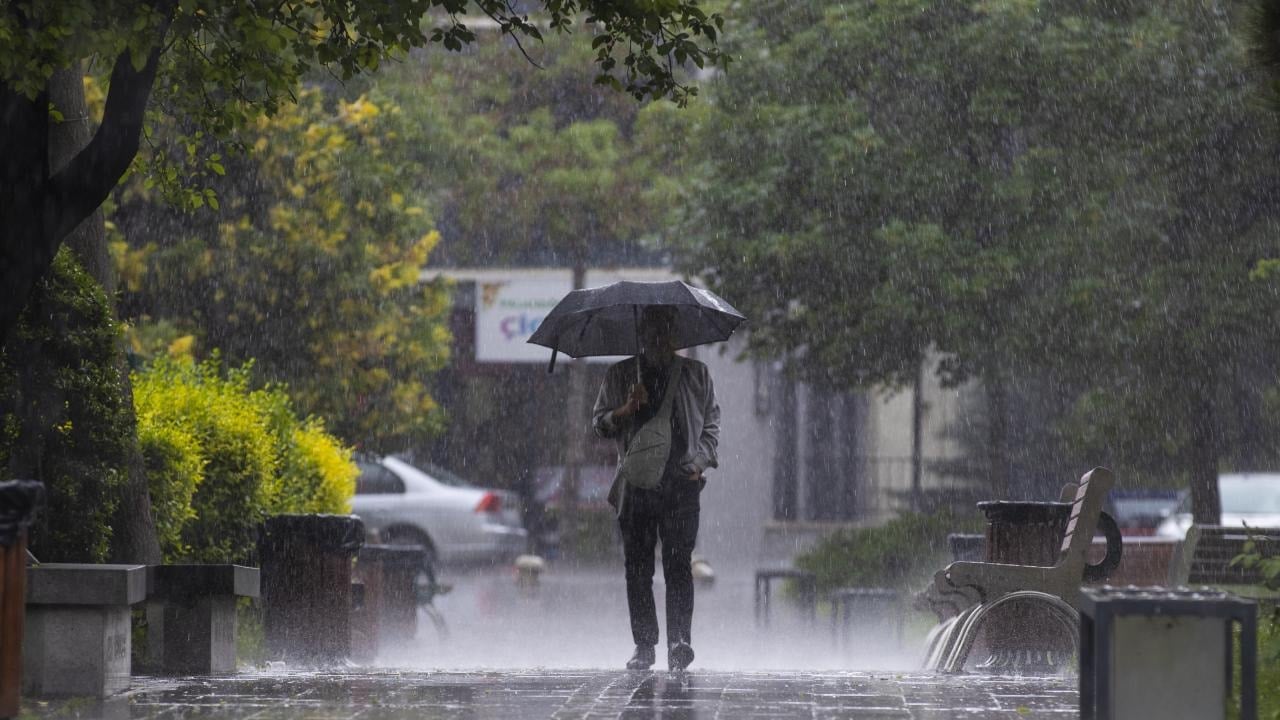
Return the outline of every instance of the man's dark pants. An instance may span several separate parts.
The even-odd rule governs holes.
[[[694,602],[691,559],[697,536],[700,510],[699,495],[704,482],[667,475],[658,489],[649,491],[629,486],[620,519],[624,548],[626,585],[633,638],[636,645],[656,645],[660,636],[652,587],[655,568],[655,546],[660,540],[666,592],[667,645],[679,641],[691,643],[691,624]]]

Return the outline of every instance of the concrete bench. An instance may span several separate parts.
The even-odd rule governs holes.
[[[900,646],[902,642],[904,619],[898,591],[887,588],[861,588],[848,587],[834,590],[827,596],[831,604],[833,641],[837,648],[847,641],[851,626],[859,628],[860,639],[884,643],[891,639],[895,646]]]
[[[759,569],[755,576],[755,592],[754,601],[755,619],[758,624],[768,625],[770,621],[771,599],[771,585],[774,580],[791,580],[796,582],[801,606],[804,616],[809,622],[813,622],[816,616],[817,582],[815,573],[794,568]]]
[[[77,564],[46,563],[27,569],[25,632],[23,647],[23,693],[32,696],[107,696],[128,688],[131,674],[131,606],[145,600],[147,588],[146,566],[141,565]]]
[[[259,569],[235,565],[165,565],[147,567],[147,666],[157,674],[231,674],[236,670],[237,597],[260,597]]]

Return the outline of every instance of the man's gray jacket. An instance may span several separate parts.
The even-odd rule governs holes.
[[[678,468],[690,474],[718,466],[717,458],[720,412],[709,371],[704,363],[677,356],[674,360],[683,364],[679,385],[673,398],[673,409],[686,435],[686,453],[678,462]],[[626,402],[630,387],[636,382],[638,358],[634,357],[614,364],[609,368],[596,400],[593,412],[593,428],[598,436],[615,439],[618,451],[619,468],[635,429],[628,418],[615,422],[612,411]],[[620,513],[622,508],[623,487],[617,472],[609,494],[609,503]],[[650,398],[650,402],[660,402],[662,398]]]

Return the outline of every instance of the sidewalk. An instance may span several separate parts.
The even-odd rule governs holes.
[[[1033,719],[1076,718],[1075,682],[1064,679],[1021,679],[841,672],[690,672],[682,677],[664,672],[529,670],[482,672],[398,672],[385,670],[338,673],[247,674],[232,677],[171,680],[135,678],[134,690],[96,706],[80,701],[42,705],[28,703],[23,709],[43,717],[184,719],[210,717],[251,720],[373,720],[527,718],[625,718],[735,719],[740,718],[846,718],[850,720]]]

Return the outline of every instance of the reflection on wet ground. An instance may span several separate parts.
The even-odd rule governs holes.
[[[922,639],[909,632],[902,642],[884,627],[865,623],[837,642],[828,619],[809,620],[782,596],[767,627],[754,621],[751,574],[723,572],[713,586],[698,589],[694,626],[695,666],[683,676],[659,672],[627,672],[619,669],[632,650],[621,567],[591,570],[552,568],[536,592],[521,591],[507,568],[445,575],[455,590],[438,601],[449,631],[440,635],[423,614],[417,636],[382,652],[373,667],[350,667],[322,673],[280,667],[228,677],[168,679],[136,677],[131,691],[101,704],[79,700],[23,704],[27,714],[45,717],[176,720],[206,717],[261,720],[385,720],[487,718],[670,718],[674,719],[751,718],[1075,718],[1077,698],[1074,679],[1019,679],[929,675],[908,670],[918,666]],[[660,599],[663,588],[660,571],[654,587]]]
[[[447,669],[543,667],[566,668],[620,668],[633,651],[621,562],[615,567],[572,569],[552,566],[535,593],[519,589],[509,569],[444,574],[455,590],[436,601],[449,627],[448,637],[440,637],[425,620],[416,639],[383,650],[377,664],[385,667]],[[825,611],[816,622],[807,621],[778,586],[770,623],[766,628],[754,621],[754,576],[748,571],[722,571],[714,585],[697,587],[693,626],[694,670],[907,670],[918,667],[923,642],[909,636],[902,643],[884,627],[852,629],[846,642],[837,643]],[[662,573],[659,569],[654,583],[660,626],[665,628]],[[665,667],[665,654],[659,653],[659,660]]]
[[[174,720],[207,717],[254,720],[399,720],[485,718],[664,718],[685,720],[723,718],[775,718],[924,719],[959,718],[992,719],[1076,717],[1075,683],[1064,679],[1022,679],[838,672],[690,672],[682,675],[663,672],[518,670],[494,672],[397,672],[385,670],[344,673],[289,673],[167,680],[138,677],[133,690],[104,704],[54,704],[27,708],[47,717],[161,718]]]

